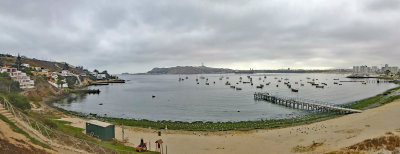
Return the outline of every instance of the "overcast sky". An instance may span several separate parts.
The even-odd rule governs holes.
[[[88,0],[82,1],[67,0],[59,1],[1,0],[0,5],[0,53],[20,54],[30,57],[46,60],[65,61],[73,65],[81,65],[89,69],[107,70],[112,73],[131,72],[145,72],[155,67],[165,67],[191,65],[199,66],[203,61],[206,66],[239,69],[267,69],[296,68],[314,69],[349,68],[354,65],[381,65],[387,63],[391,65],[400,65],[400,0],[394,0],[282,0],[226,0],[172,0],[166,1],[162,0],[92,1]]]

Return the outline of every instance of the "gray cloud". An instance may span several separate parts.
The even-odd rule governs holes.
[[[246,1],[242,0],[226,1],[180,1],[176,0],[168,1],[48,1],[29,1],[8,0],[0,2],[0,51],[15,54],[20,53],[26,56],[49,60],[66,61],[74,65],[82,65],[92,69],[97,68],[101,70],[106,69],[113,73],[128,72],[144,72],[154,67],[185,65],[198,65],[202,62],[209,66],[242,69],[252,68],[261,69],[273,69],[289,67],[298,68],[347,68],[353,65],[380,65],[386,63],[394,65],[400,65],[397,59],[400,55],[399,49],[400,33],[398,29],[400,25],[400,6],[398,1],[388,0],[381,1],[377,0],[365,1],[361,0],[349,1],[344,0],[330,1]]]

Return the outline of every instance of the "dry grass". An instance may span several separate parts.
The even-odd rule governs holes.
[[[398,136],[393,135],[393,133],[389,132],[385,133],[390,136],[384,136],[377,138],[370,139],[364,140],[364,141],[346,148],[347,150],[364,151],[377,151],[381,150],[388,151],[395,153],[396,153],[400,152],[400,137]]]
[[[391,132],[387,132],[384,134],[389,135],[395,135]]]
[[[308,146],[306,146],[298,145],[291,150],[294,152],[300,153],[305,152],[309,152],[313,151],[318,147],[322,146],[324,144],[322,143],[314,142],[314,143]]]
[[[366,152],[360,151],[350,150],[344,149],[341,151],[335,151],[327,153],[325,154],[366,154]]]

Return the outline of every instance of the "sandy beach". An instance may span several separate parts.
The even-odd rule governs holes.
[[[142,137],[146,142],[151,142],[151,149],[155,151],[155,146],[154,142],[158,139],[164,140],[164,147],[167,145],[168,153],[181,154],[194,154],[213,153],[217,154],[230,153],[294,153],[293,148],[297,146],[309,146],[315,143],[323,143],[312,151],[308,151],[308,153],[321,153],[335,151],[355,144],[367,139],[384,136],[387,131],[399,135],[400,122],[397,120],[400,115],[400,100],[379,107],[362,112],[364,113],[353,114],[333,119],[311,124],[279,129],[265,130],[239,131],[217,132],[178,131],[172,130],[162,130],[162,136],[157,135],[158,130],[132,127],[125,126],[125,137],[128,145],[137,146]],[[70,125],[83,128],[85,120],[77,118],[63,118],[63,120],[74,122]],[[117,126],[116,131],[116,139],[122,140],[121,126]]]

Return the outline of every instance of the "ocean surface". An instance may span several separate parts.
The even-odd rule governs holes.
[[[100,89],[100,95],[73,94],[69,97],[61,101],[55,103],[55,105],[64,109],[88,114],[93,113],[103,116],[133,119],[145,119],[155,121],[163,120],[193,122],[194,121],[210,121],[217,122],[257,120],[289,118],[309,114],[309,112],[295,109],[288,108],[267,102],[254,100],[253,94],[256,92],[267,92],[273,95],[309,100],[317,103],[336,104],[344,104],[374,96],[387,90],[397,86],[391,83],[377,83],[375,79],[352,79],[344,78],[350,74],[320,74],[316,73],[302,74],[293,73],[285,74],[274,73],[268,74],[218,74],[196,75],[119,75],[120,78],[128,81],[124,84],[117,83],[106,86],[91,86],[90,89]],[[323,88],[317,88],[308,83],[312,81],[313,79],[315,83],[325,83],[328,85]],[[292,92],[283,82],[289,82],[295,88],[299,90],[298,92]],[[242,88],[242,90],[236,90],[224,84],[228,81],[233,85]],[[254,85],[239,83],[241,76],[243,82],[251,81],[247,76],[252,78]],[[368,84],[362,84],[362,82],[339,82],[341,81],[364,81]],[[261,84],[265,85],[261,90],[255,87]],[[183,81],[178,80],[183,77]],[[338,85],[333,83],[338,81]],[[265,84],[270,82],[270,86]],[[198,85],[196,79],[198,79]]]

